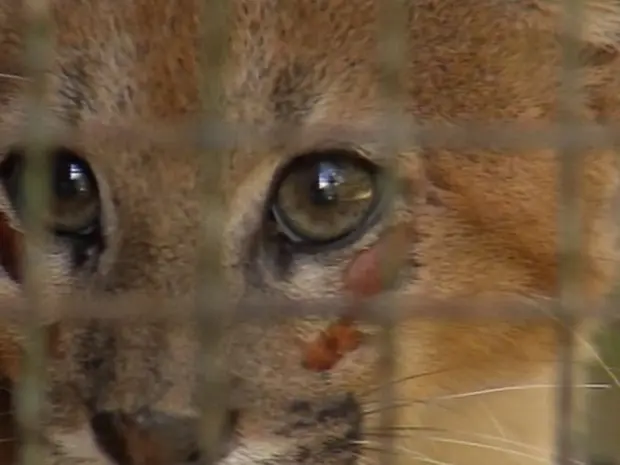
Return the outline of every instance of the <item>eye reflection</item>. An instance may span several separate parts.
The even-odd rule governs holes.
[[[316,204],[323,205],[336,200],[338,195],[338,188],[344,181],[343,175],[339,170],[337,166],[329,162],[320,162],[317,167],[317,179],[313,187],[312,193],[313,199]]]

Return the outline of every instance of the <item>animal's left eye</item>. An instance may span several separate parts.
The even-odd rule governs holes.
[[[342,240],[363,229],[375,218],[380,201],[379,177],[380,171],[378,167],[355,153],[344,151],[328,151],[307,154],[295,159],[283,168],[276,181],[270,203],[270,208],[279,228],[291,242],[314,246],[327,245]]]

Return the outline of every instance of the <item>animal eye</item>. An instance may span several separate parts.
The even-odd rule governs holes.
[[[309,245],[324,245],[347,238],[355,232],[364,229],[373,218],[378,209],[379,194],[378,167],[357,154],[346,151],[330,151],[304,155],[295,159],[283,168],[274,187],[270,208],[280,230],[291,242]]]
[[[59,234],[88,234],[97,223],[100,213],[100,202],[98,186],[94,175],[88,163],[71,151],[66,149],[58,149],[53,152],[50,162],[51,189],[52,193],[45,223],[53,231]],[[0,165],[0,177],[17,213],[21,211],[23,206],[22,197],[22,187],[24,178],[25,160],[22,152],[18,150],[12,150],[5,158]]]

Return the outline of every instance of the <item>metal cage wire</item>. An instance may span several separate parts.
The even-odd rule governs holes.
[[[350,131],[353,138],[380,137],[389,154],[395,154],[402,143],[422,146],[489,146],[520,150],[526,148],[555,146],[562,160],[560,178],[562,208],[559,213],[561,236],[559,254],[561,258],[560,297],[557,302],[515,302],[520,311],[508,306],[501,313],[496,309],[472,309],[462,302],[438,305],[446,317],[462,317],[465,309],[478,316],[485,312],[501,318],[535,318],[540,312],[540,305],[552,305],[559,318],[558,336],[562,342],[561,362],[558,367],[557,442],[557,464],[567,465],[572,462],[575,407],[571,386],[574,337],[570,327],[581,306],[577,283],[579,272],[579,217],[577,197],[577,179],[580,155],[586,148],[617,146],[620,133],[616,128],[579,123],[580,85],[577,70],[577,48],[574,42],[582,27],[583,0],[564,0],[566,14],[563,18],[563,62],[559,100],[561,104],[558,121],[542,129],[504,125],[492,126],[453,125],[447,128],[409,120],[399,108],[401,88],[398,78],[407,48],[404,19],[408,0],[383,0],[379,45],[377,57],[382,69],[382,84],[386,118],[367,132],[344,127],[340,131]],[[202,147],[203,160],[210,168],[204,170],[204,209],[211,221],[205,221],[205,242],[200,251],[201,272],[212,285],[200,291],[194,304],[200,321],[202,350],[203,421],[201,425],[205,451],[212,450],[223,416],[221,403],[207,401],[218,397],[225,388],[225,377],[213,360],[220,332],[225,298],[225,280],[218,266],[221,234],[219,228],[224,202],[219,185],[223,165],[222,148],[231,143],[266,143],[286,131],[281,129],[253,132],[247,128],[232,128],[221,125],[221,72],[225,58],[228,2],[224,0],[205,0],[202,21],[204,25],[202,98],[204,111],[202,120],[191,127],[191,141]],[[20,381],[17,414],[23,437],[21,460],[24,465],[41,463],[43,449],[38,431],[45,383],[45,333],[37,323],[44,304],[40,292],[39,245],[45,238],[41,220],[47,197],[45,148],[51,144],[54,136],[45,127],[48,80],[47,74],[54,52],[51,37],[53,27],[49,0],[23,0],[27,23],[25,57],[30,85],[27,138],[30,155],[27,168],[26,197],[28,205],[25,264],[25,302],[15,312],[28,317],[21,320],[27,329],[24,371]],[[389,379],[394,363],[393,325],[397,319],[399,296],[386,296],[367,304],[365,316],[378,318],[383,326],[382,337],[381,375]],[[390,256],[382,257],[382,276],[387,287],[395,264]],[[381,402],[392,405],[394,396],[392,383],[383,383]],[[438,308],[429,302],[417,306],[421,315],[438,315]],[[265,306],[258,312],[252,312],[262,303],[254,301],[254,308],[250,302],[245,316],[265,318]],[[383,427],[393,423],[393,409],[383,409]],[[187,133],[166,132],[167,141],[183,139]],[[123,137],[141,137],[137,133],[119,128],[103,129],[121,131]],[[119,307],[111,302],[96,303],[86,302],[86,306],[109,305],[114,309]],[[381,458],[386,465],[394,457],[386,451]],[[338,312],[337,301],[327,304],[331,312]],[[390,451],[390,438],[384,438],[383,450]],[[162,135],[161,131],[150,129],[149,136]],[[602,311],[607,316],[614,308],[610,306]],[[83,309],[84,302],[74,304]]]

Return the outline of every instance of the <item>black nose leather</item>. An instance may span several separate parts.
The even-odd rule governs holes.
[[[118,465],[136,465],[151,461],[147,457],[157,457],[157,463],[176,465],[201,465],[205,464],[198,435],[199,420],[195,418],[179,417],[156,411],[143,410],[132,416],[110,413],[102,413],[95,416],[92,421],[92,426],[100,446]],[[221,449],[207,455],[221,457],[228,453],[238,418],[238,411],[229,411],[225,420],[221,436]]]

